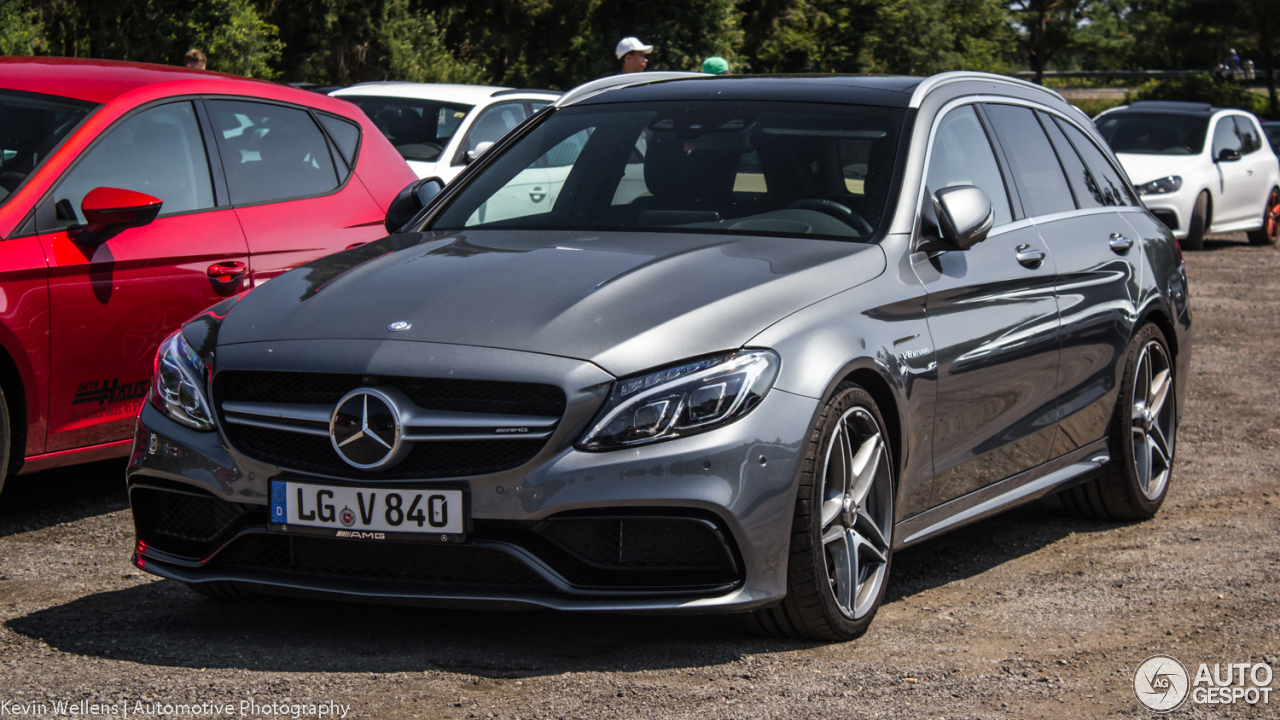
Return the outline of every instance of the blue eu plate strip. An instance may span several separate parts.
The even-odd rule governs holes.
[[[271,481],[270,503],[271,511],[270,521],[276,523],[286,523],[288,518],[287,511],[287,490],[286,483],[281,481]]]

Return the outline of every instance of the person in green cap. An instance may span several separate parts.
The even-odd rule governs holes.
[[[725,59],[718,56],[713,56],[706,59],[702,65],[702,72],[707,74],[720,75],[728,73],[729,69],[729,65]]]

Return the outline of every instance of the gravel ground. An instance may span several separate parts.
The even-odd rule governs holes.
[[[1092,522],[1073,518],[1052,497],[898,554],[885,604],[868,635],[850,644],[819,644],[755,638],[729,617],[577,616],[551,612],[483,613],[294,602],[235,605],[207,601],[178,584],[139,573],[127,562],[133,530],[122,486],[122,461],[14,478],[0,500],[0,716],[37,703],[85,700],[106,705],[98,712],[148,710],[147,704],[231,704],[234,717],[248,701],[266,705],[243,715],[266,718],[271,703],[339,703],[353,718],[796,718],[800,717],[1049,718],[1148,716],[1131,689],[1134,670],[1147,656],[1166,652],[1188,665],[1280,661],[1280,355],[1280,250],[1249,247],[1237,237],[1209,242],[1205,252],[1188,255],[1194,315],[1193,375],[1170,497],[1155,520],[1138,524]],[[1266,706],[1185,705],[1175,714],[1186,717],[1278,717],[1279,694]]]

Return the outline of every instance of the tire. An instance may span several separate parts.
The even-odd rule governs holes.
[[[1197,198],[1188,227],[1188,236],[1180,245],[1185,250],[1202,250],[1204,246],[1204,240],[1207,228],[1209,196],[1208,192],[1202,192]]]
[[[242,588],[236,584],[224,582],[205,582],[201,583],[185,583],[187,587],[197,594],[208,599],[224,602],[246,602],[261,599],[258,594]]]
[[[12,437],[7,401],[2,387],[0,387],[0,492],[2,492],[9,469]]]
[[[1280,237],[1280,189],[1273,187],[1264,206],[1262,227],[1257,230],[1248,232],[1249,242],[1254,245],[1265,246],[1275,245]]]
[[[1140,329],[1129,345],[1124,374],[1110,431],[1110,444],[1113,456],[1096,479],[1061,492],[1060,498],[1069,509],[1089,518],[1120,520],[1145,520],[1155,515],[1167,496],[1176,448],[1176,415],[1175,366],[1163,333],[1153,324],[1147,324]]]
[[[788,557],[787,597],[777,606],[749,614],[748,625],[763,634],[828,641],[844,641],[859,637],[867,630],[884,596],[891,561],[894,497],[892,457],[883,419],[871,396],[857,384],[843,383],[825,407],[802,461]]]

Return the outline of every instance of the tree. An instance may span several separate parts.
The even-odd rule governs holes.
[[[44,33],[37,10],[27,6],[20,0],[0,0],[0,55],[22,56],[35,54],[44,48]]]
[[[1091,0],[1012,0],[1008,6],[1019,33],[1019,47],[1031,70],[1035,72],[1035,82],[1043,84],[1043,73],[1050,62],[1061,53],[1077,46],[1077,35],[1082,25],[1088,21],[1091,8]]]

